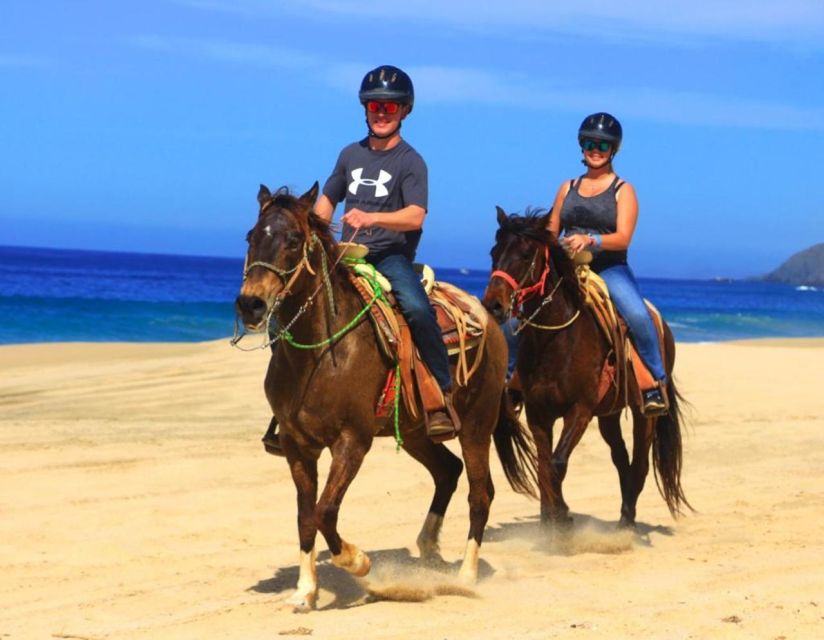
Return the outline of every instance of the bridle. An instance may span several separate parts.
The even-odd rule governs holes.
[[[518,283],[507,271],[496,269],[490,274],[490,281],[496,277],[503,279],[512,289],[510,296],[510,308],[513,316],[520,319],[518,327],[513,331],[517,334],[521,332],[526,325],[545,330],[559,330],[570,326],[580,314],[579,308],[571,319],[559,325],[546,325],[535,323],[533,320],[547,304],[551,303],[556,292],[563,280],[563,276],[559,277],[549,293],[545,295],[547,279],[550,273],[550,259],[549,246],[544,244],[544,267],[540,277],[534,284],[525,287],[524,284],[534,271],[540,252],[540,247],[534,254],[529,268]],[[533,313],[524,319],[524,303],[536,295],[540,296],[541,302]]]
[[[546,280],[550,272],[549,248],[545,245],[544,250],[544,268],[540,277],[534,284],[525,287],[524,285],[527,280],[533,273],[540,253],[540,249],[536,250],[529,267],[522,277],[520,281],[516,282],[514,278],[508,272],[499,269],[492,272],[490,276],[490,280],[496,277],[503,279],[512,288],[511,299],[511,308],[515,310],[514,315],[519,316],[523,308],[523,304],[532,297],[537,294],[543,297],[546,285]]]
[[[289,295],[294,284],[305,269],[312,275],[316,275],[310,264],[309,257],[314,248],[318,243],[318,237],[312,232],[310,240],[305,240],[303,244],[303,255],[296,265],[290,269],[282,269],[269,262],[263,261],[254,261],[250,263],[248,251],[244,262],[243,283],[247,280],[249,272],[256,267],[261,267],[274,273],[280,278],[284,286],[274,299],[267,318],[267,326],[273,314],[280,306],[285,298]],[[259,218],[272,204],[273,200],[269,200],[260,207]]]
[[[289,330],[295,323],[313,304],[318,294],[325,286],[332,316],[337,315],[335,301],[329,273],[334,270],[345,254],[341,251],[330,268],[328,254],[313,230],[303,245],[303,255],[296,265],[290,269],[282,269],[269,262],[263,261],[254,261],[249,264],[247,252],[243,273],[243,281],[245,282],[251,269],[259,266],[276,274],[285,285],[275,297],[266,317],[265,324],[267,331],[271,324],[272,318],[289,295],[293,285],[305,270],[313,276],[317,275],[310,262],[310,256],[319,244],[322,250],[322,276],[321,281],[312,293],[306,298],[290,321],[261,345],[252,349],[244,349],[237,344],[245,334],[240,332],[237,316],[235,320],[235,332],[230,344],[246,351],[266,348],[282,339],[299,348],[306,346],[295,343],[292,339]],[[259,218],[274,201],[270,199],[260,207]],[[349,241],[355,238],[353,234]]]
[[[269,262],[259,260],[250,262],[248,251],[244,262],[243,277],[243,283],[247,280],[251,270],[257,267],[263,268],[275,274],[280,278],[284,285],[280,292],[276,295],[269,309],[264,323],[267,330],[271,325],[272,318],[289,295],[294,284],[305,269],[312,275],[316,274],[310,263],[310,257],[319,241],[314,231],[308,239],[304,241],[302,255],[298,262],[291,268],[283,269]],[[309,296],[289,323],[275,336],[270,338],[261,345],[252,349],[243,349],[238,344],[246,332],[240,332],[240,329],[237,316],[235,320],[235,332],[230,344],[244,350],[265,349],[280,339],[303,313],[312,305],[315,296],[323,285],[322,284]],[[272,205],[274,200],[270,200],[260,206],[259,217]],[[324,268],[327,263],[324,259]]]

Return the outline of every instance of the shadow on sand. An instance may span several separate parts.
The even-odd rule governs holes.
[[[320,611],[358,607],[385,598],[375,594],[383,588],[373,588],[374,583],[391,583],[393,589],[401,582],[411,597],[398,599],[420,601],[432,596],[448,594],[470,597],[474,595],[471,589],[461,592],[446,592],[436,585],[455,583],[462,560],[429,562],[413,556],[408,548],[367,550],[373,569],[365,579],[356,578],[330,563],[331,555],[327,550],[318,554],[317,572],[319,585],[332,595],[332,600],[318,607]],[[547,555],[568,556],[586,553],[614,554],[628,552],[635,545],[652,546],[651,534],[674,536],[672,527],[639,522],[634,530],[619,528],[614,521],[608,521],[584,514],[573,514],[573,521],[568,527],[554,528],[541,525],[539,515],[519,518],[515,521],[487,526],[483,543],[502,543],[513,540],[529,543],[534,551]],[[296,587],[299,575],[298,564],[278,569],[272,577],[261,580],[248,590],[265,594],[290,594]],[[490,578],[497,570],[481,557],[477,573],[480,580]]]
[[[651,534],[670,536],[675,535],[673,527],[662,525],[652,525],[638,521],[634,529],[620,528],[616,521],[609,521],[585,514],[573,513],[571,523],[566,526],[555,526],[542,524],[538,515],[518,518],[515,521],[487,527],[484,537],[485,543],[519,540],[534,544],[535,550],[552,555],[576,555],[580,553],[599,552],[599,544],[587,544],[581,541],[602,541],[603,553],[615,553],[614,545],[608,544],[611,540],[619,542],[624,541],[628,545],[652,546]]]
[[[367,551],[372,563],[372,570],[366,578],[355,578],[345,571],[330,564],[331,554],[327,551],[319,553],[317,567],[318,581],[322,588],[332,594],[333,600],[318,607],[319,611],[357,607],[378,600],[387,598],[376,594],[370,586],[376,576],[378,582],[404,582],[406,597],[389,599],[420,601],[432,596],[446,594],[438,587],[425,586],[434,582],[447,583],[455,580],[462,560],[430,562],[412,556],[408,548]],[[259,593],[276,594],[291,593],[296,587],[299,575],[299,566],[294,565],[278,569],[272,577],[260,581],[248,590]],[[495,571],[487,562],[479,560],[479,579],[493,575]],[[471,590],[465,588],[462,592],[453,591],[452,595],[473,596]]]

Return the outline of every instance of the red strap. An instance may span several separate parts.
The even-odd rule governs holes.
[[[541,276],[535,284],[525,288],[521,288],[511,275],[504,271],[500,270],[493,271],[489,278],[499,277],[506,281],[510,286],[518,297],[518,306],[522,305],[525,300],[536,292],[543,296],[545,292],[546,280],[550,272],[549,247],[545,246],[545,265]]]
[[[507,272],[500,270],[496,270],[491,273],[490,279],[491,279],[497,276],[503,279],[511,286],[514,291],[518,291],[519,287],[517,282]]]
[[[387,379],[377,404],[375,413],[376,417],[386,417],[390,415],[394,407],[395,389],[395,367],[389,368]]]

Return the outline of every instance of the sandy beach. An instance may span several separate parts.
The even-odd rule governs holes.
[[[787,639],[824,637],[824,400],[821,369],[824,339],[678,345],[676,381],[690,404],[684,436],[684,489],[696,511],[673,521],[650,476],[638,506],[638,531],[617,531],[620,501],[616,474],[596,428],[591,427],[572,457],[564,492],[576,518],[571,540],[550,542],[537,523],[538,503],[512,492],[494,455],[492,468],[498,490],[481,554],[481,579],[470,592],[459,591],[455,578],[467,534],[466,483],[461,482],[440,538],[447,570],[429,570],[418,563],[415,540],[430,500],[430,477],[388,439],[377,441],[342,505],[340,531],[370,555],[374,570],[359,580],[330,565],[323,538],[318,536],[320,592],[317,611],[301,616],[283,605],[296,583],[298,554],[294,489],[284,460],[265,454],[259,440],[270,416],[261,390],[267,352],[239,352],[223,340],[197,344],[43,344],[0,347],[0,638],[136,639],[313,637],[318,638],[744,638]]]

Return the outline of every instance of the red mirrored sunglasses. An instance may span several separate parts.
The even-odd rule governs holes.
[[[400,103],[395,102],[368,101],[366,104],[367,111],[371,113],[378,113],[382,111],[390,115],[396,114],[400,108]]]

